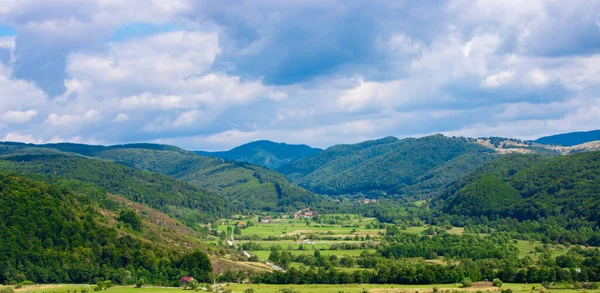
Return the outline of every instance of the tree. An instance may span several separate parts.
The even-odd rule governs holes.
[[[203,252],[199,250],[195,250],[193,253],[182,256],[180,263],[180,268],[187,272],[196,279],[202,281],[210,282],[210,274],[212,271],[212,267],[209,259],[207,255]]]
[[[473,282],[472,281],[469,277],[465,277],[462,281],[462,286],[466,288],[467,287],[472,287]]]
[[[499,287],[502,287],[503,283],[499,278],[498,278],[494,278],[493,281],[493,286],[501,288]]]
[[[142,227],[142,220],[140,216],[134,211],[130,209],[122,209],[119,216],[119,221],[120,221],[126,224],[132,228],[132,229],[137,231],[141,231]]]
[[[136,288],[142,288],[145,284],[145,279],[143,278],[139,278],[137,282],[136,283]]]
[[[242,233],[241,228],[239,226],[235,226],[234,230],[233,231],[234,234],[237,235],[241,235]]]
[[[198,288],[198,284],[199,284],[197,280],[193,279],[189,281],[188,281],[186,285],[186,287],[187,287],[192,290],[196,290]]]

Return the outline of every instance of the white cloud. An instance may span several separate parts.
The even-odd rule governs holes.
[[[5,112],[2,116],[2,121],[5,123],[11,124],[26,123],[30,121],[34,117],[38,115],[38,114],[37,110],[28,110],[26,111],[9,111]]]
[[[483,86],[488,87],[496,87],[504,85],[508,83],[513,79],[515,72],[511,69],[494,74],[487,76],[483,82],[482,81]]]
[[[76,123],[80,122],[80,118],[78,116],[72,115],[59,115],[55,113],[51,113],[44,122],[53,126],[72,126],[76,125]]]
[[[119,113],[113,120],[114,123],[123,122],[124,122],[129,120],[129,116],[127,114],[123,113]]]
[[[542,69],[537,68],[533,70],[532,70],[528,73],[530,79],[534,84],[539,85],[545,85],[549,82],[549,78]]]
[[[2,139],[2,141],[21,142],[26,143],[30,143],[39,144],[44,142],[43,140],[35,138],[33,135],[27,134],[18,133],[12,132],[8,132],[10,133],[6,133]]]
[[[174,121],[173,126],[176,127],[189,126],[191,125],[200,117],[201,113],[199,110],[190,110],[192,111],[187,111],[179,115],[179,117]]]
[[[156,95],[146,92],[140,95],[132,96],[122,99],[120,103],[120,106],[125,109],[138,109],[145,108],[167,110],[175,109],[183,107],[181,106],[182,99],[180,96],[168,95]]]

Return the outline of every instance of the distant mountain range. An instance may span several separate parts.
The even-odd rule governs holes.
[[[592,130],[594,131],[580,132],[574,132],[554,135],[538,138],[534,142],[541,144],[551,145],[568,146],[573,146],[582,144],[594,141],[600,141],[600,130]]]
[[[252,142],[239,146],[228,151],[211,152],[199,151],[194,151],[198,154],[204,156],[210,156],[233,161],[237,161],[250,163],[274,169],[289,163],[295,160],[310,156],[319,153],[322,149],[311,147],[307,145],[298,145],[282,143],[278,143],[266,140],[262,140]]]

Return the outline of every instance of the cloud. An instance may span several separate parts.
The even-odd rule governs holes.
[[[129,120],[129,116],[127,114],[123,113],[119,113],[113,120],[114,123],[123,122],[124,122]]]
[[[559,0],[505,1],[398,2],[376,1],[240,1],[224,4],[196,1],[91,0],[86,6],[72,0],[43,1],[39,0],[0,1],[0,20],[17,33],[0,37],[0,136],[39,142],[60,140],[117,143],[137,141],[161,141],[195,149],[224,149],[258,138],[326,146],[392,135],[404,137],[442,132],[478,135],[532,136],[599,126],[594,121],[600,84],[600,34],[597,17],[600,7],[596,1],[584,0],[578,5],[566,6]]]
[[[5,112],[2,116],[2,121],[5,123],[11,124],[26,123],[30,121],[34,117],[38,115],[38,114],[37,110],[28,110],[26,111],[9,111]]]
[[[496,74],[488,75],[484,80],[482,84],[486,87],[497,87],[508,83],[513,79],[514,75],[514,70],[506,70]],[[539,80],[540,75],[537,75],[537,76]],[[535,82],[535,78],[534,76],[534,80]]]

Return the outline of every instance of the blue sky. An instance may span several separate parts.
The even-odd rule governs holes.
[[[527,139],[549,134],[600,128],[600,2],[589,0],[575,1],[536,0],[524,1],[361,1],[278,1],[274,0],[206,1],[89,0],[84,6],[80,1],[0,0],[0,139],[40,143],[62,141],[109,144],[145,141],[174,144],[189,149],[220,150],[258,139],[308,144],[321,147],[389,136],[408,137],[438,133],[469,136],[503,136]]]

